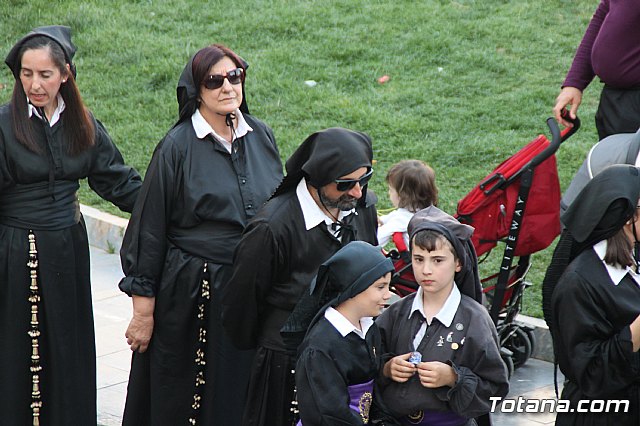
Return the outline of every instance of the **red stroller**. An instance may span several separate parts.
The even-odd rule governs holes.
[[[580,123],[576,118],[573,127],[560,131],[554,119],[548,118],[547,123],[552,135],[551,143],[544,135],[540,135],[500,165],[458,203],[457,219],[476,228],[472,240],[478,256],[484,255],[483,262],[498,242],[504,243],[505,247],[499,272],[482,280],[483,290],[489,312],[496,325],[505,362],[511,375],[513,369],[526,363],[534,348],[535,340],[532,328],[514,321],[522,306],[522,298],[525,288],[530,285],[525,279],[530,266],[530,255],[549,246],[560,232],[559,210],[560,190],[555,154],[561,143],[578,130]],[[401,247],[394,237],[397,249],[390,252],[396,271],[392,278],[392,284],[397,294],[402,297],[418,288],[411,271],[408,254],[400,237]],[[514,266],[516,256],[518,260]]]

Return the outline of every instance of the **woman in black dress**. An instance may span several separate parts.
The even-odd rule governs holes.
[[[248,221],[270,196],[282,179],[282,166],[273,133],[268,126],[248,113],[244,99],[245,62],[232,51],[222,45],[212,45],[197,52],[186,65],[178,84],[179,120],[157,146],[150,164],[140,196],[125,235],[121,255],[125,277],[119,285],[122,290],[133,297],[133,317],[126,333],[127,340],[134,351],[124,416],[124,425],[152,425],[205,424],[238,425],[243,408],[253,351],[237,351],[222,331],[220,319],[219,291],[229,278],[234,250]]]
[[[75,69],[72,60],[76,50],[68,27],[50,26],[35,29],[15,44],[5,60],[16,80],[10,104],[0,106],[0,343],[0,423],[10,426],[43,425],[96,425],[96,358],[90,281],[88,240],[77,197],[80,179],[87,178],[91,189],[126,212],[132,210],[141,184],[139,173],[124,163],[122,157],[105,129],[84,105],[75,82]]]

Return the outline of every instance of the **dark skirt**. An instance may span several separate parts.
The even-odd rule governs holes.
[[[262,347],[258,347],[253,364],[249,387],[249,393],[242,422],[242,426],[293,426],[297,421],[297,417],[292,414],[291,410],[294,397],[295,377],[293,373],[295,366],[295,360],[285,352],[275,351]]]
[[[154,314],[154,330],[148,350],[144,353],[133,353],[123,422],[123,426],[163,426],[188,425],[191,418],[196,418],[196,425],[239,425],[245,400],[253,351],[240,351],[234,348],[223,331],[220,318],[219,288],[228,278],[229,266],[208,263],[207,272],[203,273],[204,261],[173,246],[168,250],[162,279],[157,293]],[[201,325],[198,316],[203,275],[210,284],[210,298],[206,303],[205,317],[206,341],[203,345],[199,343]],[[206,364],[198,366],[196,360],[199,347],[203,350]],[[205,381],[196,388],[196,376],[201,366]]]
[[[89,249],[84,221],[72,227],[56,231],[35,231],[38,261],[38,283],[40,295],[38,318],[40,332],[38,350],[42,369],[39,375],[41,398],[40,424],[50,426],[83,425],[96,425],[96,357],[91,294]],[[32,344],[28,332],[31,326],[30,279],[27,263],[29,256],[28,230],[0,225],[0,358],[0,424],[7,426],[33,425],[31,404],[32,400],[32,379],[31,366]]]

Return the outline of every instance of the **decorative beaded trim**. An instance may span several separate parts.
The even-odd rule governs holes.
[[[294,384],[293,391],[293,396],[291,401],[291,405],[289,410],[291,413],[292,420],[292,424],[296,424],[298,419],[299,419],[299,409],[298,405],[299,405],[297,398],[297,388]],[[291,376],[295,378],[295,369],[291,369],[290,372]]]
[[[195,386],[195,391],[193,396],[192,409],[191,415],[188,421],[190,425],[196,425],[201,404],[202,396],[199,388],[205,384],[205,379],[206,359],[205,355],[207,330],[206,325],[206,315],[208,303],[210,299],[210,284],[206,278],[208,265],[205,261],[203,269],[201,283],[201,291],[198,303],[198,314],[197,314],[199,329],[197,346],[194,361],[196,365]]]
[[[38,261],[35,235],[32,230],[29,230],[28,238],[29,240],[29,261],[26,263],[30,270],[30,294],[28,299],[31,304],[31,315],[30,330],[27,332],[31,339],[32,349],[30,370],[32,375],[32,401],[30,406],[32,410],[33,426],[40,426],[39,416],[43,404],[41,399],[40,384],[40,374],[42,367],[40,363],[39,348],[39,338],[40,334],[38,317],[40,297],[38,283]]]

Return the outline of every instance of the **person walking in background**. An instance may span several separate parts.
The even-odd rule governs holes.
[[[388,192],[390,200],[395,209],[387,215],[379,217],[379,224],[377,235],[379,245],[383,247],[389,242],[394,233],[401,232],[404,238],[405,246],[409,246],[407,226],[414,213],[431,205],[437,205],[438,195],[438,189],[435,182],[435,172],[431,167],[419,160],[403,160],[393,165],[388,171],[385,179],[388,186]]]
[[[571,127],[572,123],[560,117],[566,105],[571,105],[569,113],[571,118],[575,119],[582,100],[583,91],[597,75],[604,84],[595,121],[600,140],[612,134],[625,133],[635,133],[640,126],[640,4],[636,1],[614,0],[601,0],[580,43],[553,110],[556,120],[564,126]]]
[[[247,227],[234,255],[233,274],[223,290],[223,324],[231,340],[240,349],[258,348],[253,365],[243,367],[251,370],[248,400],[241,425],[288,425],[295,421],[291,408],[294,392],[295,352],[306,331],[306,327],[295,330],[294,337],[285,342],[279,333],[303,293],[307,290],[320,265],[349,241],[360,240],[376,245],[377,216],[375,206],[375,195],[367,191],[367,184],[373,172],[372,165],[373,150],[370,138],[366,134],[341,128],[330,128],[312,134],[299,146],[286,163],[287,175],[274,195]]]
[[[0,423],[7,426],[42,425],[53,426],[80,425],[96,425],[96,356],[90,278],[90,265],[88,239],[77,196],[80,179],[87,178],[90,187],[100,196],[128,212],[132,210],[141,185],[141,177],[132,167],[127,166],[103,125],[95,119],[83,102],[75,81],[76,69],[73,60],[76,50],[71,38],[71,28],[62,26],[48,26],[34,29],[13,46],[5,60],[16,79],[10,103],[0,107],[0,294]]]
[[[270,196],[282,179],[282,166],[274,135],[268,126],[248,113],[244,93],[247,64],[235,53],[223,45],[211,45],[198,51],[187,63],[178,82],[179,119],[157,146],[150,163],[142,190],[124,237],[121,259],[125,276],[120,283],[120,289],[131,296],[133,301],[133,317],[125,335],[133,352],[123,425],[238,425],[244,404],[253,352],[235,350],[221,328],[220,291],[230,277],[233,252],[247,223]]]

